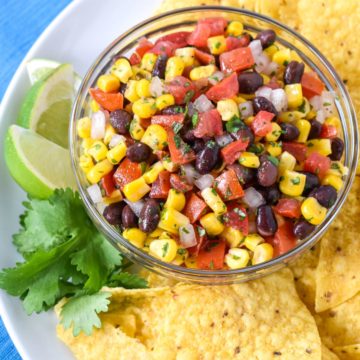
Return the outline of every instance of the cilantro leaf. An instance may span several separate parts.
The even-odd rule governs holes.
[[[239,131],[241,129],[247,128],[243,121],[239,118],[235,116],[232,119],[227,122],[226,123],[225,127],[226,127],[227,132],[231,133]]]
[[[116,273],[111,276],[107,285],[111,287],[123,287],[127,289],[146,288],[148,287],[148,284],[146,280],[142,278],[135,274],[131,274],[126,272],[122,272],[120,273]]]

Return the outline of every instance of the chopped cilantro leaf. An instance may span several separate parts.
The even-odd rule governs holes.
[[[291,179],[291,182],[295,185],[301,184],[300,183],[300,178],[298,177],[294,177],[296,178]]]
[[[226,130],[231,133],[239,131],[241,129],[247,128],[243,121],[239,118],[235,116],[232,119],[227,122],[226,123]]]
[[[165,257],[168,251],[169,245],[169,243],[167,242],[163,245],[162,250],[162,256]]]
[[[276,157],[269,155],[268,158],[271,163],[276,166],[280,165],[279,164],[279,161]]]
[[[196,128],[197,124],[198,124],[199,118],[198,112],[195,112],[192,117],[191,119],[193,128]]]
[[[179,133],[179,132],[183,126],[182,124],[178,122],[174,122],[172,125],[173,130],[175,134]]]
[[[176,148],[179,149],[181,148],[182,141],[181,137],[177,134],[174,135],[174,140]]]

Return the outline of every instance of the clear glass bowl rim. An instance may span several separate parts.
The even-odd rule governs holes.
[[[334,219],[345,201],[354,179],[358,160],[358,153],[359,149],[357,120],[349,93],[334,68],[318,49],[305,38],[287,26],[269,17],[248,10],[224,6],[196,6],[178,9],[151,17],[133,27],[115,39],[97,58],[86,74],[82,82],[73,106],[69,131],[71,162],[80,194],[85,204],[86,209],[93,221],[101,227],[101,231],[106,234],[110,242],[118,249],[117,243],[132,253],[132,260],[156,272],[170,276],[196,282],[216,279],[215,283],[222,283],[225,278],[230,277],[232,282],[237,282],[236,275],[248,275],[248,278],[243,277],[237,281],[245,281],[268,274],[271,270],[275,271],[284,266],[308,249],[314,246],[327,229]],[[350,115],[350,123],[353,134],[353,140],[350,144],[353,148],[353,157],[347,178],[341,193],[325,220],[318,226],[313,234],[296,247],[282,255],[264,263],[234,270],[204,270],[182,267],[161,261],[134,246],[125,239],[111,226],[103,218],[92,203],[78,175],[79,168],[77,163],[75,147],[76,139],[75,122],[81,109],[80,100],[90,78],[94,72],[99,70],[98,65],[110,52],[116,45],[138,30],[159,20],[179,14],[196,11],[215,11],[242,14],[271,25],[275,25],[303,43],[322,64],[330,74],[339,90]]]

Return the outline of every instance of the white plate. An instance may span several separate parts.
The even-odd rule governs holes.
[[[84,75],[99,53],[115,38],[130,27],[152,15],[160,0],[76,0],[67,7],[51,24],[40,37],[29,52],[15,74],[4,96],[0,111],[0,136],[2,149],[5,134],[8,126],[16,121],[19,107],[26,92],[30,85],[24,63],[28,60],[36,57],[53,59],[62,62],[72,63],[75,69],[80,75]],[[53,311],[37,315],[27,316],[19,300],[0,291],[0,312],[6,327],[17,349],[24,360],[59,360],[74,359],[69,350],[57,339],[55,329],[57,322]],[[0,239],[1,243],[0,252],[0,268],[13,266],[19,259],[11,242],[12,234],[18,230],[18,216],[23,210],[21,203],[25,198],[25,194],[14,182],[9,176],[2,156],[0,156]]]

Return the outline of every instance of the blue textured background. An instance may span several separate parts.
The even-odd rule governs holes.
[[[11,79],[23,58],[32,45],[47,26],[71,0],[58,0],[54,1],[42,0],[0,0],[0,98],[1,100]],[[0,360],[16,360],[21,359],[12,343],[0,318]],[[1,239],[7,241],[11,239]]]

